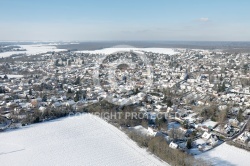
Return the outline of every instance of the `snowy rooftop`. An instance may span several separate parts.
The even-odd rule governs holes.
[[[203,121],[202,125],[205,126],[209,127],[214,128],[218,123],[211,120],[208,120],[204,122]]]

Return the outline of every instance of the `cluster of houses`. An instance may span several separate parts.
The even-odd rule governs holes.
[[[49,112],[54,115],[53,112],[58,111],[82,111],[86,106],[106,99],[112,103],[122,105],[128,103],[135,105],[138,110],[148,115],[149,119],[148,129],[137,128],[144,133],[148,133],[151,136],[155,136],[160,133],[165,133],[170,146],[175,149],[187,147],[188,140],[192,140],[188,149],[191,153],[192,149],[202,152],[218,146],[224,138],[231,138],[238,134],[238,140],[245,142],[249,141],[249,136],[246,125],[248,121],[250,113],[250,94],[249,90],[250,80],[250,76],[248,63],[250,56],[247,54],[229,54],[221,52],[214,52],[202,50],[197,50],[179,49],[178,54],[170,56],[169,55],[149,52],[144,52],[151,67],[149,72],[146,64],[137,56],[132,52],[128,52],[123,54],[126,58],[130,59],[130,64],[123,64],[122,61],[117,61],[121,55],[120,52],[106,58],[103,62],[96,64],[103,55],[99,54],[80,53],[70,52],[48,53],[37,56],[30,57],[26,60],[23,58],[16,58],[15,61],[5,61],[0,63],[1,72],[0,85],[0,115],[15,123],[27,124],[27,118],[34,114],[44,114],[44,112]],[[156,129],[157,125],[157,115],[163,114],[167,121],[166,127]],[[178,132],[178,137],[172,139],[171,130]],[[170,123],[181,124],[176,127],[169,127]],[[216,111],[207,109],[214,105],[216,106]],[[92,76],[97,73],[98,81]],[[12,125],[10,123],[2,122],[6,126]],[[227,113],[221,118],[223,110]],[[48,116],[41,120],[46,120]]]

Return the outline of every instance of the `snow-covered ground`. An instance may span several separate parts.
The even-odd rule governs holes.
[[[26,51],[13,51],[0,53],[0,58],[4,57],[8,57],[15,54],[21,54],[34,55],[48,52],[52,51],[56,52],[65,51],[65,49],[57,49],[56,46],[50,45],[38,44],[34,44],[32,45],[17,45],[19,46],[23,49],[26,49]]]
[[[10,78],[22,78],[24,76],[22,75],[8,75],[7,73],[7,77]],[[2,78],[6,75],[0,75],[1,79]]]
[[[213,165],[228,166],[234,166],[232,165],[239,166],[249,166],[250,160],[250,152],[247,151],[224,143],[223,144],[209,151],[196,156],[197,158],[201,158],[205,160],[210,161]]]
[[[17,45],[21,47],[21,49],[26,49],[26,51],[13,51],[0,53],[0,58],[4,57],[8,57],[15,54],[21,54],[34,55],[49,52],[53,51],[55,52],[66,51],[66,49],[57,49],[56,45],[59,45],[55,43],[51,43],[53,44],[41,44],[23,45]],[[134,47],[128,48],[129,47],[125,48],[114,47],[110,48],[106,48],[99,50],[88,51],[88,50],[79,51],[75,51],[79,53],[104,54],[109,54],[120,51],[131,51],[129,50],[138,51],[142,51],[158,53],[165,54],[173,55],[177,53],[174,49],[168,48],[132,48]],[[73,44],[72,42],[71,44]]]
[[[101,119],[89,114],[85,114],[79,117],[65,118],[39,124],[28,126],[21,129],[0,133],[0,166],[12,166],[55,165],[112,165],[127,166],[134,165],[138,166],[155,165],[168,165],[149,153],[144,149],[138,147],[136,143],[131,140],[120,130]]]
[[[134,47],[128,48],[119,48],[116,47],[112,48],[105,48],[100,50],[88,51],[75,51],[79,53],[83,53],[100,54],[109,54],[120,51],[131,51],[129,50],[138,51],[142,51],[158,53],[165,54],[173,55],[177,53],[179,53],[173,50],[174,49],[166,48],[132,48]]]
[[[131,129],[136,131],[141,134],[146,136],[150,136],[150,135],[147,129],[140,125],[138,126],[132,127]]]

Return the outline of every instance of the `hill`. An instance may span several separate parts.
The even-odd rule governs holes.
[[[128,138],[123,132],[99,118],[86,114],[79,117],[66,118],[29,126],[23,128],[18,130],[14,130],[6,132],[0,134],[0,162],[2,166],[13,165],[11,166],[22,165],[28,166],[31,165],[108,165],[118,165],[123,166],[135,165],[139,166],[154,165],[167,165],[149,153],[144,149],[140,148],[137,144]]]

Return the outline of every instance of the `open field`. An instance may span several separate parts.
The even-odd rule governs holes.
[[[135,165],[139,166],[154,165],[167,165],[166,163],[162,162],[144,149],[140,148],[121,131],[115,127],[109,124],[101,119],[91,115],[85,114],[80,117],[65,118],[43,123],[41,124],[28,126],[18,130],[8,131],[0,134],[0,162],[2,166],[13,165],[11,166],[22,165],[30,166],[28,165],[118,165],[122,166]]]
[[[201,154],[197,156],[197,158],[201,158],[210,162],[214,165],[229,166],[237,165],[242,166],[248,166],[250,162],[250,155],[248,151],[229,145],[225,143],[223,143],[223,144],[207,152]]]

